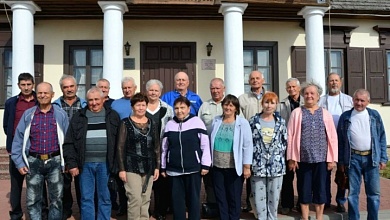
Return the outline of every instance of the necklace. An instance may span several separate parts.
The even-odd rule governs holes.
[[[148,124],[149,119],[146,123],[139,123],[135,122],[131,117],[130,120],[129,120],[131,124],[134,129],[134,131],[135,131],[143,136],[147,137],[150,131],[148,128],[149,126],[149,122]]]

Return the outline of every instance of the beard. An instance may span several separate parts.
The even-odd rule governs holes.
[[[339,93],[340,91],[340,89],[338,88],[331,88],[330,91],[330,93],[335,94]]]

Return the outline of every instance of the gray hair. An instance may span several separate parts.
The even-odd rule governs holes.
[[[66,74],[62,75],[62,76],[59,81],[59,84],[61,88],[63,84],[62,81],[66,79],[70,79],[74,81],[74,82],[77,87],[77,82],[74,76]]]
[[[329,77],[332,75],[337,75],[341,81],[342,79],[342,78],[338,73],[332,72],[328,74],[326,80],[327,83],[329,81]]]
[[[308,87],[312,86],[316,87],[317,91],[319,96],[321,96],[321,95],[323,91],[322,87],[317,83],[313,81],[309,82],[306,82],[302,83],[301,87],[300,94],[301,95],[303,96],[305,92],[305,91]]]
[[[54,93],[52,92],[54,92],[52,84],[48,82],[42,82],[37,85],[37,90],[39,86],[44,84],[49,85],[50,89],[50,92]]]
[[[296,78],[289,78],[286,82],[286,87],[288,83],[294,81],[296,82],[297,86],[300,86],[300,81]]]
[[[363,94],[367,95],[368,101],[370,101],[370,94],[368,90],[364,89],[360,88],[362,89],[358,89],[354,92],[353,97],[354,97],[358,94]]]
[[[151,86],[155,84],[156,84],[160,87],[160,91],[162,91],[163,87],[163,85],[161,81],[156,79],[150,79],[146,84],[146,90],[148,91]]]
[[[213,78],[210,82],[210,88],[212,85],[212,83],[217,81],[221,83],[224,88],[225,86],[223,79],[219,78]]]
[[[87,97],[88,95],[88,94],[96,92],[98,92],[103,99],[104,97],[104,95],[100,88],[99,88],[95,86],[91,87],[87,92]]]
[[[104,78],[101,78],[96,81],[96,84],[97,86],[99,82],[104,82],[108,83],[108,87],[110,88],[110,84],[109,80],[108,80]]]
[[[130,81],[132,82],[135,87],[137,86],[135,82],[134,78],[130,77],[124,77],[121,82],[122,86],[125,82],[126,83]]]

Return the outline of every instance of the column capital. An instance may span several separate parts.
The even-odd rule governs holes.
[[[107,11],[108,10],[118,10],[122,12],[122,15],[124,12],[128,12],[128,8],[126,2],[124,1],[98,1],[99,6],[102,8],[103,13]]]
[[[314,15],[319,15],[324,16],[325,12],[329,10],[331,8],[329,7],[325,7],[309,6],[305,6],[305,7],[301,9],[298,13],[298,15],[302,15],[305,19],[307,16]]]
[[[225,13],[232,12],[238,12],[242,14],[244,14],[244,12],[248,5],[247,3],[222,3],[219,9],[219,13],[222,13],[224,15]]]
[[[36,11],[41,11],[41,8],[32,1],[5,1],[5,3],[9,6],[10,6],[12,11],[19,9],[21,9],[28,10],[32,12],[32,14],[35,14]]]

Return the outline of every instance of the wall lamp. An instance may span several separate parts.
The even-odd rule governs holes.
[[[126,44],[124,44],[124,45],[126,56],[129,56],[130,54],[130,50],[131,46],[127,40]]]
[[[210,42],[206,45],[207,51],[207,56],[210,56],[211,55],[211,51],[212,51],[213,46]]]

